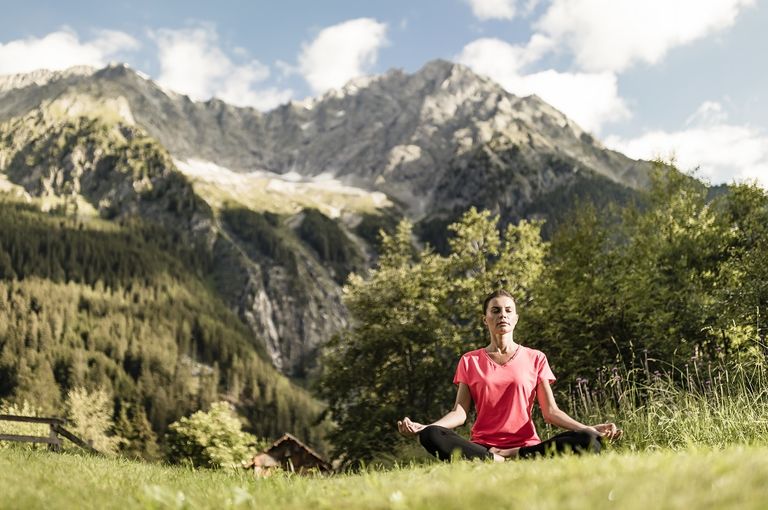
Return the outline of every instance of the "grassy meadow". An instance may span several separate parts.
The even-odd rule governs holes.
[[[512,461],[501,464],[461,461],[451,464],[412,465],[383,471],[367,470],[359,473],[313,478],[285,475],[256,480],[248,471],[237,472],[198,470],[141,463],[124,460],[17,449],[0,449],[0,507],[5,508],[311,508],[478,508],[485,507],[546,509],[607,508],[639,509],[658,508],[765,508],[768,502],[768,446],[732,446],[722,449],[686,449],[678,451],[626,452],[610,451],[598,456]]]
[[[551,509],[768,508],[768,401],[764,363],[704,364],[692,359],[690,375],[681,381],[642,370],[621,373],[609,371],[600,385],[579,380],[568,409],[585,422],[594,423],[601,417],[617,421],[626,432],[622,439],[607,446],[600,456],[571,456],[548,459],[508,461],[504,463],[458,461],[447,464],[421,458],[411,463],[394,463],[392,456],[379,467],[330,476],[303,477],[284,472],[265,479],[255,478],[249,470],[214,470],[138,462],[116,457],[93,456],[69,450],[59,454],[27,446],[0,445],[0,508],[314,508],[474,508],[485,507]],[[400,450],[399,458],[419,458],[415,442]],[[542,438],[555,432],[540,425]]]

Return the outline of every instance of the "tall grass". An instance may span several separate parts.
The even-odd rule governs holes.
[[[768,442],[768,372],[764,358],[752,358],[732,360],[708,359],[695,355],[681,366],[667,365],[649,358],[644,353],[638,368],[629,370],[618,367],[604,368],[597,372],[594,379],[578,378],[572,387],[570,407],[578,419],[589,424],[614,420],[624,431],[624,438],[615,445],[618,449],[641,450],[664,448],[678,449],[691,446],[721,447],[732,444],[764,444]],[[663,367],[659,370],[651,370],[651,366]]]

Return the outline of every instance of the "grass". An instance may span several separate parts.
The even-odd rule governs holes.
[[[247,471],[210,470],[145,463],[66,452],[57,454],[41,449],[0,446],[0,508],[166,508],[393,509],[464,509],[486,507],[546,509],[599,509],[714,508],[762,509],[768,507],[768,374],[763,360],[734,363],[708,362],[693,358],[688,367],[665,373],[652,372],[646,367],[632,371],[606,370],[591,383],[580,378],[575,387],[569,407],[581,420],[590,423],[612,418],[625,429],[625,437],[598,455],[512,461],[501,464],[461,461],[449,464],[435,462],[417,463],[325,477],[302,477],[284,473],[260,480]],[[539,429],[543,438],[553,431]]]
[[[401,467],[386,471],[369,470],[356,474],[309,478],[287,475],[257,480],[250,473],[202,470],[146,464],[124,460],[14,448],[0,450],[0,508],[269,508],[292,509],[392,508],[461,509],[488,507],[546,509],[611,508],[635,509],[662,508],[765,508],[768,496],[768,446],[732,446],[724,449],[687,449],[682,451],[632,452],[610,452],[594,456],[518,461],[501,464],[462,461],[454,463]]]
[[[585,380],[578,381],[570,407],[584,421],[592,422],[605,417],[616,420],[625,430],[625,437],[601,455],[513,461],[500,464],[477,462],[410,464],[326,477],[303,477],[282,473],[267,479],[257,479],[248,471],[210,470],[136,462],[118,458],[94,457],[69,451],[58,455],[39,448],[0,447],[0,508],[237,508],[324,509],[389,508],[460,509],[487,507],[548,509],[765,508],[768,503],[768,402],[763,364],[744,363],[728,367],[706,365],[705,376],[686,375],[682,380],[643,370],[626,373],[611,372],[591,388]],[[699,370],[695,359],[690,373]],[[543,437],[549,437],[551,431],[540,430]]]
[[[730,361],[708,360],[695,356],[680,368],[668,367],[662,372],[649,370],[649,360],[643,360],[641,368],[629,371],[619,369],[605,370],[597,374],[591,386],[586,379],[578,378],[568,407],[582,422],[589,423],[611,420],[617,423],[625,430],[627,437],[621,444],[620,449],[638,451],[665,448],[677,449],[698,446],[721,448],[734,444],[766,444],[768,440],[768,367],[762,356]]]

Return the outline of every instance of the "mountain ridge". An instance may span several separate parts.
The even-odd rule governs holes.
[[[210,275],[224,300],[264,343],[274,365],[290,376],[303,377],[311,370],[321,344],[347,323],[340,285],[348,271],[364,271],[376,255],[371,233],[403,216],[423,226],[424,239],[439,247],[446,235],[442,228],[471,206],[489,209],[502,217],[502,224],[528,217],[547,217],[550,211],[537,197],[564,196],[581,181],[595,188],[639,189],[646,182],[649,165],[608,150],[571,120],[536,96],[518,97],[460,64],[434,60],[412,75],[396,68],[378,76],[358,78],[311,101],[287,103],[267,112],[232,106],[215,98],[201,103],[165,89],[123,64],[4,80],[22,85],[0,92],[0,123],[10,136],[0,148],[0,170],[14,186],[23,186],[29,195],[79,199],[103,217],[123,218],[135,213],[200,240],[216,261]],[[64,139],[54,125],[82,118],[103,119],[109,131],[147,138],[163,155],[157,208],[141,198],[141,179],[129,182],[120,176],[123,146],[87,129]],[[102,183],[104,194],[122,190],[117,206],[103,207],[102,200],[79,193],[82,182]],[[17,148],[10,140],[21,120],[50,115],[56,122],[33,126]],[[193,199],[206,203],[193,223],[176,207]],[[195,165],[233,178],[222,184],[195,171]],[[130,171],[142,173],[147,163],[138,158]],[[94,161],[101,161],[100,174],[93,173]],[[166,179],[177,184],[162,187]],[[49,139],[48,145],[34,142]]]

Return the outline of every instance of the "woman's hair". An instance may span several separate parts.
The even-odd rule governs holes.
[[[487,308],[490,301],[495,298],[501,296],[508,297],[513,300],[513,304],[515,302],[514,298],[510,292],[504,289],[498,289],[488,294],[485,298],[483,304],[483,316],[487,312]]]

